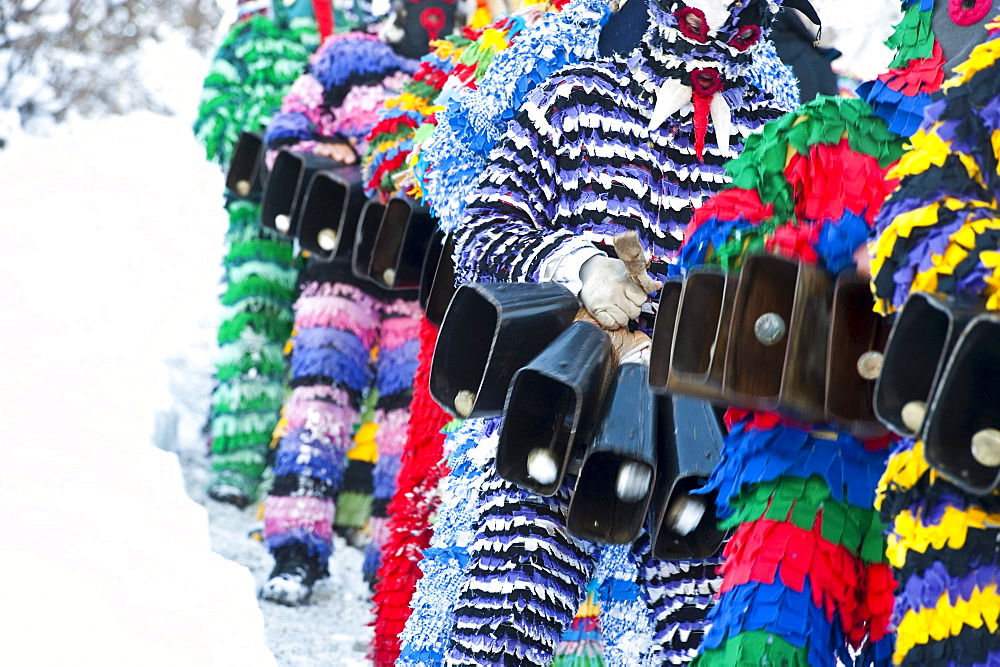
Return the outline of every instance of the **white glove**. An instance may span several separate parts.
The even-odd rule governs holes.
[[[579,296],[585,308],[603,328],[613,331],[627,326],[629,320],[637,318],[649,292],[653,292],[663,286],[658,282],[647,277],[640,278],[641,286],[628,275],[625,265],[621,260],[603,256],[594,256],[586,261],[580,268],[580,278],[583,285]]]

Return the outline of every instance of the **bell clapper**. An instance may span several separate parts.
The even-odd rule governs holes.
[[[384,283],[391,288],[394,284],[396,275],[395,270],[391,268],[386,268],[382,275]]]
[[[625,502],[636,502],[640,500],[648,493],[652,478],[652,471],[648,465],[633,461],[627,461],[619,469],[616,482],[616,493],[618,498]]]
[[[283,233],[287,233],[289,230],[291,221],[289,216],[285,214],[280,214],[274,217],[275,226],[277,230]]]
[[[245,180],[240,180],[236,182],[235,187],[236,190],[239,195],[245,197],[249,195],[251,188],[249,181]]]
[[[875,351],[869,351],[859,356],[856,364],[859,375],[866,380],[873,380],[877,379],[881,372],[884,358],[882,353]]]
[[[547,448],[537,447],[530,451],[527,458],[527,470],[530,477],[539,483],[547,485],[552,483],[557,479],[558,470],[556,462],[551,452]]]
[[[457,415],[463,418],[467,418],[471,414],[476,398],[476,394],[469,390],[461,390],[456,395],[454,402]]]
[[[755,322],[754,327],[754,334],[758,341],[764,345],[770,346],[779,342],[785,335],[787,328],[785,321],[779,314],[773,312],[763,313]]]
[[[337,247],[337,233],[333,229],[327,228],[322,228],[317,235],[317,242],[322,249],[326,251],[331,251]]]
[[[691,495],[681,497],[671,504],[666,519],[668,525],[672,531],[681,536],[686,536],[696,529],[706,512],[706,506],[703,498]]]
[[[978,431],[972,436],[971,443],[971,451],[973,456],[977,462],[985,466],[994,467],[1000,466],[1000,430],[993,428],[987,428]]]
[[[925,401],[909,401],[904,405],[901,411],[901,419],[905,426],[913,432],[919,431],[926,415],[927,405]]]

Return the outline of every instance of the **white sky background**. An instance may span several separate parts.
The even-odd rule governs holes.
[[[222,176],[205,161],[189,130],[206,62],[177,42],[151,48],[146,62],[151,82],[180,114],[170,119],[143,113],[99,121],[74,120],[43,138],[16,134],[0,156],[0,413],[5,455],[0,465],[0,567],[6,580],[0,592],[0,654],[5,664],[150,665],[273,665],[254,591],[272,564],[261,546],[245,538],[254,514],[208,502],[216,550],[252,569],[252,573],[211,552],[205,509],[187,498],[176,457],[149,446],[154,412],[178,415],[181,427],[176,446],[186,466],[189,493],[203,503],[204,447],[197,435],[209,392],[225,217],[221,207]],[[338,543],[331,578],[317,585],[313,605],[303,610],[264,605],[268,643],[282,665],[361,664],[369,630],[367,592],[359,577],[361,554]],[[871,0],[816,0],[827,34],[847,56],[838,64],[859,76],[873,76],[888,60],[881,44],[898,14],[895,0],[885,0],[874,17]]]

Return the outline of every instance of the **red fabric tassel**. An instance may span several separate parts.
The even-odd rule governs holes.
[[[321,42],[334,33],[334,18],[331,0],[313,0],[313,4],[314,16],[317,22],[318,31],[321,37]]]
[[[753,582],[773,583],[778,576],[784,585],[801,593],[808,577],[814,605],[823,609],[828,619],[833,621],[835,614],[839,616],[842,629],[853,646],[858,647],[869,633],[874,642],[887,634],[895,584],[887,564],[867,565],[840,545],[835,545],[821,537],[822,512],[810,532],[789,523],[763,519],[739,526],[724,549],[725,563],[718,569],[724,576],[721,592],[725,593],[736,586]]]
[[[868,224],[872,225],[883,201],[896,188],[897,179],[886,179],[887,169],[880,168],[875,157],[853,151],[845,137],[838,145],[817,144],[811,145],[807,156],[795,152],[785,167],[785,176],[795,193],[796,215],[800,221],[822,222],[842,219],[845,209],[864,218]]]
[[[700,95],[696,92],[692,97],[694,112],[695,146],[696,155],[700,163],[703,162],[703,154],[708,125],[709,115],[712,95]]]
[[[935,39],[931,58],[910,61],[905,68],[889,70],[877,78],[882,81],[891,89],[907,96],[914,96],[920,93],[933,93],[939,91],[944,80],[944,70],[945,60],[940,43]]]
[[[690,237],[699,227],[707,221],[712,219],[727,221],[743,218],[753,224],[758,224],[762,221],[773,217],[773,204],[765,205],[761,202],[758,191],[734,188],[722,192],[712,197],[696,210],[687,228],[686,237]]]
[[[451,419],[431,398],[428,386],[430,366],[438,331],[426,318],[422,318],[419,335],[420,345],[407,443],[403,454],[396,492],[388,506],[388,539],[384,549],[373,600],[375,609],[374,634],[368,657],[376,667],[392,667],[400,652],[399,637],[411,612],[410,603],[417,582],[423,575],[418,565],[431,539],[430,517],[436,512],[439,501],[436,491],[439,480],[449,472],[443,458],[444,435],[440,432]]]

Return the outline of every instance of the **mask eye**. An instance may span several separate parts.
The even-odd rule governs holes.
[[[759,40],[761,32],[759,26],[754,25],[742,26],[727,44],[741,51],[744,51],[754,45]]]
[[[949,0],[948,9],[950,17],[954,23],[960,26],[967,26],[975,24],[982,20],[990,10],[992,6],[992,0]]]
[[[708,41],[708,31],[709,27],[705,15],[701,10],[696,8],[685,7],[675,12],[675,17],[677,22],[678,28],[684,36],[690,39],[704,43]]]

